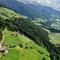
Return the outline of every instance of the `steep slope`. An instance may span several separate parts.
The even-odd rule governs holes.
[[[12,16],[13,14],[11,13],[11,10],[9,10],[10,11],[10,13],[7,11],[8,9],[6,10],[6,8],[3,8],[1,7],[1,15],[4,14],[3,16],[0,17],[1,20],[0,21],[2,23],[0,26],[3,25],[3,27],[7,27],[10,30],[11,29],[12,30],[20,31],[23,32],[24,34],[29,35],[30,38],[30,34],[32,36],[33,35],[34,37],[38,35],[41,35],[40,39],[42,39],[42,40],[45,39],[45,40],[48,40],[48,37],[47,36],[48,36],[48,33],[41,28],[43,27],[39,28],[38,26],[35,26],[35,24],[32,23],[30,20],[27,20],[28,19],[22,18],[19,15],[17,15],[18,17],[17,18],[16,17],[14,18],[14,16]],[[32,39],[35,39],[35,38],[31,37]],[[8,12],[6,16],[6,12]],[[9,16],[9,19],[7,17]],[[10,18],[10,16],[13,18]],[[38,31],[41,33],[38,33]],[[11,16],[10,13],[12,14]],[[6,19],[4,17],[6,17]],[[46,35],[44,33],[46,33]],[[42,37],[44,38],[42,39]],[[37,39],[38,41],[40,41]],[[41,31],[38,30],[41,30]],[[27,28],[25,29],[25,28]],[[39,29],[37,30],[37,29]],[[41,31],[43,31],[41,32]],[[36,42],[38,42],[36,41]],[[9,14],[9,15],[8,14]],[[8,15],[8,16],[7,15]],[[37,34],[38,33],[38,34]],[[43,33],[43,34],[42,33]],[[34,34],[35,34],[35,35]],[[37,35],[36,34],[37,34]],[[44,35],[45,35],[45,36]],[[43,36],[44,36],[44,37]],[[41,43],[42,43],[42,42]]]
[[[25,35],[17,33],[18,35],[17,36],[12,35],[13,33],[16,33],[11,31],[8,31],[7,29],[5,29],[4,37],[5,37],[3,42],[6,45],[10,48],[8,52],[8,54],[6,54],[6,57],[2,57],[2,59],[1,60],[3,60],[3,59],[6,60],[6,59],[9,59],[10,60],[10,59],[15,59],[18,60],[18,58],[19,58],[19,60],[22,59],[22,60],[37,60],[38,59],[38,60],[42,60],[44,57],[47,60],[51,59],[49,58],[49,54],[46,49],[39,46],[33,42],[32,40],[27,37]],[[18,57],[15,58],[13,58],[15,55],[17,53],[16,57],[18,55]],[[13,57],[10,56],[10,53],[11,53],[12,56],[12,53],[15,53],[13,54]],[[8,56],[8,58],[6,58]],[[39,53],[40,50],[40,53]],[[10,52],[10,51],[12,51]],[[32,57],[32,56],[34,56]],[[40,56],[42,56],[40,57]],[[12,53],[11,53],[12,52]],[[19,57],[20,57],[20,58]]]
[[[38,44],[40,48],[39,49],[41,49],[41,50],[38,50],[39,51],[39,53],[37,54],[37,52],[35,53],[35,56],[36,56],[36,54],[37,54],[37,58],[36,59],[39,59],[40,60],[40,58],[39,55],[42,56],[39,54],[40,53],[43,54],[43,53],[40,52],[42,49],[41,49],[41,46],[43,49],[46,49],[46,50],[43,50],[47,52],[48,51],[49,53],[48,53],[48,56],[49,56],[48,59],[50,59],[53,60],[58,58],[58,60],[60,59],[59,57],[60,55],[59,49],[55,47],[55,45],[50,42],[49,43],[48,32],[43,29],[43,28],[36,25],[29,20],[28,19],[24,18],[25,17],[14,12],[15,12],[6,8],[0,7],[0,14],[1,16],[0,16],[0,29],[3,31],[5,30],[5,27],[8,30],[6,31],[7,33],[3,34],[3,36],[5,36],[5,40],[1,39],[5,42],[2,43],[6,44],[6,46],[7,46],[11,48],[11,47],[13,48],[12,46],[14,46],[15,48],[17,48],[17,49],[21,49],[19,48],[18,44],[19,44],[19,40],[20,42],[24,41],[25,38],[25,39],[30,41],[30,39],[35,42],[34,44],[32,43],[32,44],[30,44],[30,45],[34,46],[35,44]],[[26,55],[24,54],[24,56],[27,56],[27,55],[30,54],[31,50],[27,50],[26,52],[25,49],[24,50],[25,52],[29,53]],[[35,45],[34,50],[33,50],[34,52],[33,53],[34,53],[38,46],[37,47]],[[25,42],[23,42],[23,45],[26,46],[24,45]],[[20,44],[20,47],[22,47],[22,45]],[[9,56],[11,56],[11,54],[9,53]],[[15,50],[15,52],[17,53],[15,49],[12,50]],[[34,59],[35,60],[35,58],[32,58],[32,60]],[[46,59],[47,60],[46,58],[42,58],[42,59]],[[4,57],[2,59],[6,59]],[[26,38],[27,35],[28,39]],[[20,34],[17,34],[17,33],[20,33]],[[22,33],[23,35],[20,35]],[[30,52],[27,52],[27,51],[30,51]],[[10,35],[11,32],[12,34]],[[11,38],[13,38],[13,40]],[[7,44],[8,42],[9,44]],[[27,49],[27,47],[25,47]],[[32,49],[32,47],[30,47]],[[15,59],[14,56],[13,57]],[[28,58],[26,60],[28,60]],[[12,46],[9,45],[12,45]],[[18,48],[17,48],[18,45]],[[13,15],[15,15],[13,16]],[[16,17],[16,16],[18,16]],[[4,17],[6,17],[4,18]],[[16,42],[18,42],[16,43]],[[51,54],[49,55],[49,54]],[[21,16],[22,16],[22,17]],[[13,33],[12,32],[13,32]],[[8,35],[8,36],[7,36]],[[8,38],[9,37],[9,38]],[[20,37],[20,38],[19,38]],[[17,41],[16,40],[17,40]],[[16,42],[15,41],[16,41]],[[28,42],[28,41],[27,41]],[[33,45],[32,44],[33,44]],[[17,45],[17,46],[16,46]],[[15,46],[16,46],[16,47]],[[13,52],[14,53],[14,52]],[[45,54],[45,53],[44,53]],[[16,55],[16,54],[15,54]],[[18,54],[19,55],[19,54]],[[45,55],[46,56],[46,55]],[[50,58],[49,58],[50,57]],[[7,58],[6,58],[7,59]],[[22,59],[22,58],[21,58]],[[24,59],[23,60],[24,60]]]
[[[32,41],[32,38],[28,38],[29,36],[24,33],[25,32],[21,30],[21,31],[18,30],[17,27],[18,29],[17,25],[14,24],[18,22],[17,21],[21,20],[20,23],[17,24],[21,24],[21,22],[23,26],[25,22],[26,25],[29,21],[27,22],[26,18],[23,16],[14,12],[15,11],[10,10],[6,8],[0,7],[0,27],[1,33],[0,34],[3,34],[3,38],[1,35],[0,37],[3,39],[0,39],[2,41],[2,45],[6,47],[7,47],[8,51],[8,52],[9,53],[5,54],[6,53],[0,54],[1,59],[0,57],[0,60],[40,60],[44,59],[48,60],[51,58],[49,57],[50,55],[46,48],[44,48],[38,45],[33,41],[34,39]],[[29,23],[33,26],[31,22]],[[23,24],[23,20],[25,20],[24,22]],[[21,29],[23,29],[22,26]],[[29,31],[24,31],[27,32]],[[30,33],[29,35],[31,35]],[[27,27],[28,29],[28,26]]]

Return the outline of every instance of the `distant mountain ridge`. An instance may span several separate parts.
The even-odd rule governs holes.
[[[55,15],[60,17],[60,13],[59,15],[60,12],[57,11],[49,7],[41,5],[35,2],[33,2],[37,4],[36,5],[32,3],[27,2],[29,1],[26,2],[26,0],[22,0],[24,1],[28,4],[23,4],[25,3],[21,2],[21,0],[17,1],[18,0],[0,0],[0,4],[1,3],[11,8],[12,9],[17,11],[17,12],[27,16],[31,18],[38,18],[42,16],[46,18],[49,17],[50,20],[51,16],[51,12],[53,16],[54,15]],[[20,1],[20,2],[19,3],[19,1]],[[48,12],[47,13],[47,11],[48,11]]]
[[[26,4],[30,3],[33,4],[39,4],[47,6],[60,11],[60,0],[29,0],[31,1],[27,0],[16,0]]]
[[[13,10],[14,10],[19,13],[23,15],[27,16],[32,19],[38,18],[42,18],[45,22],[45,18],[47,20],[46,24],[49,26],[53,27],[54,28],[60,30],[60,27],[57,26],[60,26],[59,22],[60,22],[60,15],[60,11],[55,10],[52,8],[47,6],[41,5],[35,1],[33,1],[35,3],[33,3],[30,1],[26,0],[20,1],[22,0],[16,1],[18,0],[0,0],[0,3],[12,9]],[[57,25],[56,23],[57,20]],[[48,24],[49,22],[49,25]],[[58,20],[59,20],[59,21],[58,21]]]

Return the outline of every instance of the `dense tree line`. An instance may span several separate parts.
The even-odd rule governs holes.
[[[6,27],[10,30],[14,30],[12,31],[16,30],[14,31],[20,31],[31,38],[37,43],[38,40],[38,44],[43,45],[42,43],[44,43],[41,41],[46,40],[48,41],[48,33],[44,30],[43,30],[41,26],[41,28],[37,26],[29,20],[21,18],[17,19],[16,18],[12,20],[1,20],[0,22],[1,26],[0,24],[1,27],[0,28],[5,28]]]

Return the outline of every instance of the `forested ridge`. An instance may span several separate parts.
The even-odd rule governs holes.
[[[22,33],[34,41],[34,42],[37,43],[38,45],[43,47],[46,48],[50,54],[50,58],[51,58],[51,60],[57,60],[57,59],[60,60],[60,52],[59,52],[60,50],[58,48],[55,47],[55,45],[54,45],[51,42],[49,42],[48,32],[43,29],[43,28],[36,25],[34,23],[27,19],[23,18],[23,17],[20,17],[20,15],[16,13],[11,13],[11,14],[10,13],[8,13],[5,11],[6,10],[6,8],[2,8],[2,7],[0,7],[0,30],[2,30],[3,31],[6,27],[8,30],[10,30],[10,31],[16,31],[16,32],[18,31]],[[11,11],[8,8],[7,10]],[[2,11],[2,9],[4,10]],[[10,14],[10,16],[8,16]],[[13,14],[11,15],[11,14]],[[15,15],[16,14],[16,15]],[[9,18],[8,18],[9,17]]]

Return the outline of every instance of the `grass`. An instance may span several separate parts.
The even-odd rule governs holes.
[[[13,48],[9,50],[9,53],[4,56],[0,58],[0,60],[41,60],[42,59],[42,55],[41,55],[37,52],[33,50],[28,49],[24,49],[20,48],[19,49],[15,48]]]
[[[9,54],[5,54],[7,55],[1,57],[0,60],[42,60],[43,58],[44,56],[46,60],[49,60],[49,57],[45,56],[47,55],[39,54],[36,50],[30,49],[25,49],[18,47],[14,48],[11,48],[8,53]]]
[[[20,59],[18,60],[41,60],[41,56],[40,58],[41,55],[36,51],[31,49],[22,49],[22,51],[20,47]]]
[[[13,46],[16,45],[15,49],[14,47],[9,49],[8,54],[6,54],[6,55],[1,57],[0,60],[42,60],[44,58],[47,60],[49,60],[50,59],[49,54],[45,48],[41,47],[36,44],[30,39],[24,35],[23,34],[19,34],[18,32],[18,36],[14,36],[10,34],[14,33],[12,31],[8,31],[7,28],[4,34],[4,39],[3,43],[9,45]],[[23,46],[24,47],[19,47],[18,45],[20,42]],[[27,48],[26,49],[26,47],[27,47]],[[32,48],[31,49],[31,47],[32,47]],[[40,52],[39,53],[39,51],[40,51]]]
[[[0,57],[0,60],[19,60],[20,55],[19,57],[20,54],[18,53],[20,53],[18,49],[13,48],[9,50],[9,53],[4,56]]]

